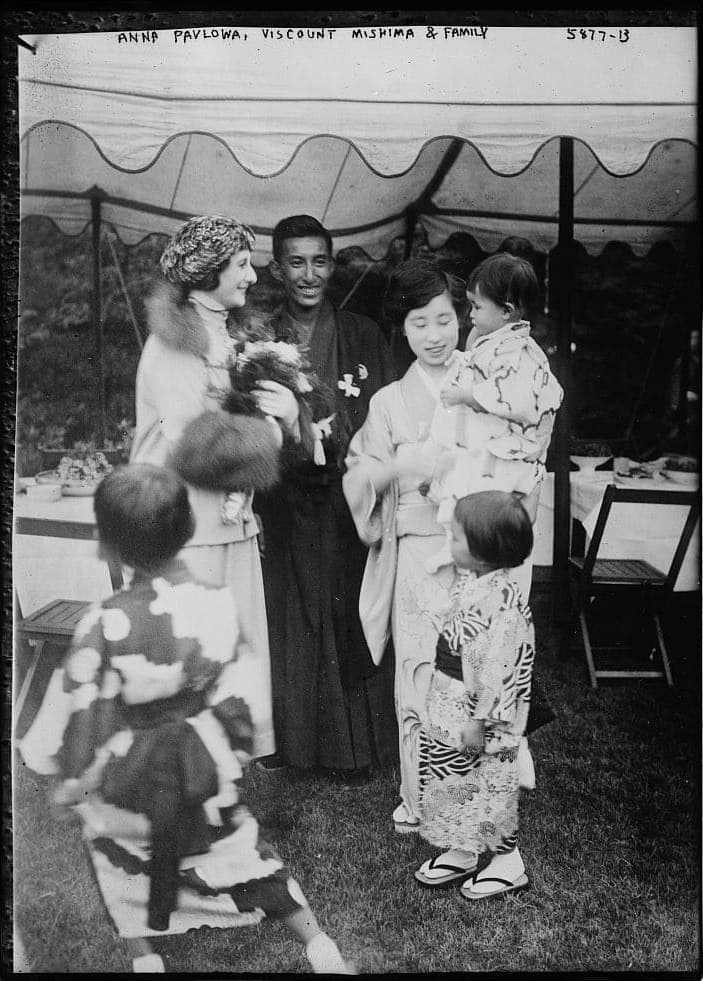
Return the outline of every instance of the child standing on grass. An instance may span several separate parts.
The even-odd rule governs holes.
[[[227,928],[256,922],[265,916],[277,917],[303,945],[314,973],[352,973],[332,939],[322,932],[300,888],[272,847],[260,837],[257,822],[241,798],[242,764],[256,751],[255,734],[267,709],[254,662],[240,630],[239,616],[230,588],[197,583],[177,554],[195,530],[186,485],[171,471],[147,464],[133,464],[108,474],[96,491],[95,509],[102,554],[111,553],[135,572],[129,586],[88,611],[79,625],[64,667],[64,686],[68,705],[58,758],[60,777],[53,800],[78,812],[101,892],[120,935],[128,940],[137,972],[164,972],[163,963],[146,938],[206,926]]]
[[[463,497],[456,505],[451,524],[450,547],[459,575],[451,593],[452,605],[438,638],[435,667],[427,697],[419,746],[420,836],[445,852],[423,863],[414,875],[424,886],[436,888],[460,880],[462,896],[472,901],[526,889],[528,881],[518,847],[518,744],[525,730],[529,706],[534,652],[534,633],[531,614],[509,571],[522,563],[532,549],[533,537],[530,520],[516,493],[485,491]]]

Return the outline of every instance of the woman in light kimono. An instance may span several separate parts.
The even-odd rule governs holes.
[[[418,789],[418,737],[421,715],[433,668],[438,623],[449,604],[449,592],[456,571],[449,565],[432,574],[425,569],[426,560],[441,548],[445,534],[436,519],[437,507],[426,495],[437,461],[437,448],[427,437],[451,354],[458,344],[459,312],[465,294],[453,295],[454,281],[431,263],[410,259],[392,272],[384,302],[384,311],[392,323],[402,330],[415,359],[402,379],[384,387],[372,397],[366,421],[351,441],[343,486],[360,538],[371,547],[360,597],[360,613],[369,649],[378,664],[392,634],[396,658],[395,695],[400,740],[401,802],[392,815],[397,831],[416,831],[419,824]]]

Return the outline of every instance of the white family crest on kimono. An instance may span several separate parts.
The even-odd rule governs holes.
[[[343,377],[338,380],[337,386],[344,394],[346,398],[353,397],[358,398],[360,394],[360,388],[353,383],[353,373],[344,373]]]

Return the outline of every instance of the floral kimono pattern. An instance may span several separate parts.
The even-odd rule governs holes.
[[[519,794],[517,766],[518,743],[525,730],[529,706],[534,650],[534,635],[531,614],[506,570],[497,570],[478,578],[471,573],[462,574],[451,591],[452,607],[442,626],[437,647],[437,661],[425,704],[419,749],[421,836],[441,848],[456,847],[479,854],[487,850],[494,852],[512,846],[517,839]],[[468,754],[463,750],[462,731],[469,720],[482,720],[485,726],[484,744],[479,751]]]

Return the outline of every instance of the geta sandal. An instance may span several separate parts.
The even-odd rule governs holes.
[[[446,855],[440,855],[424,862],[414,874],[417,881],[424,886],[432,888],[440,888],[457,881],[465,882],[467,878],[472,878],[476,873],[475,865],[468,869],[443,860]],[[431,871],[437,871],[445,874],[433,875],[427,875]]]
[[[513,881],[495,876],[475,877],[469,882],[464,884],[461,888],[461,895],[468,900],[476,900],[499,897],[525,890],[529,888],[529,881],[524,872]],[[496,888],[485,890],[479,888],[485,884],[494,884]]]

